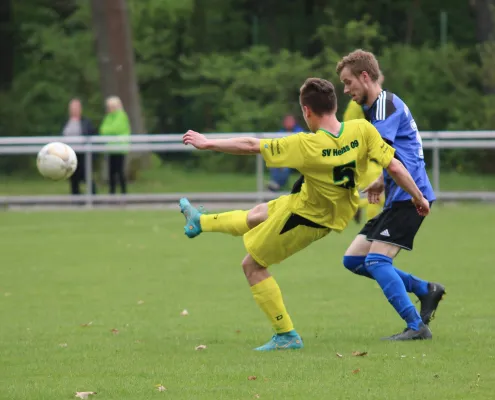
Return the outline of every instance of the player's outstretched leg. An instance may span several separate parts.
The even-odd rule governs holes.
[[[268,343],[254,349],[257,351],[265,351],[299,349],[304,347],[300,335],[295,331],[290,317],[285,307],[279,286],[275,280],[265,268],[261,266],[248,254],[242,262],[245,275],[249,282],[254,299],[259,306],[267,316],[271,323],[276,333]]]
[[[212,232],[225,233],[234,236],[242,236],[251,229],[258,225],[266,219],[268,215],[268,205],[265,203],[260,204],[250,210],[238,210],[214,214],[206,214],[191,205],[187,198],[181,198],[180,203],[181,212],[186,216],[185,234],[192,239],[203,232]]]
[[[215,214],[205,214],[190,204],[187,198],[182,198],[180,201],[180,208],[186,219],[186,224],[184,228],[186,234],[189,238],[193,238],[204,232],[214,232],[227,233],[236,236],[241,236],[250,229],[247,223],[247,219],[249,211],[239,210]]]

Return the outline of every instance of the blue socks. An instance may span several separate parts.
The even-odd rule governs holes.
[[[415,307],[409,298],[404,284],[401,277],[397,273],[392,264],[392,259],[383,255],[374,253],[369,253],[365,260],[365,266],[367,270],[380,286],[388,300],[394,308],[406,322],[408,327],[414,330],[418,330],[422,321]]]
[[[358,275],[364,276],[373,279],[371,275],[365,267],[365,256],[343,256],[343,265],[350,271]]]
[[[418,312],[409,298],[407,292],[413,293],[417,296],[422,296],[428,293],[428,283],[396,268],[392,264],[392,259],[383,255],[370,253],[367,257],[363,256],[344,256],[343,261],[344,266],[353,273],[376,280],[382,289],[385,295],[394,308],[407,323],[407,326],[412,329],[417,330],[422,322]]]
[[[417,297],[422,296],[428,293],[428,282],[420,279],[410,274],[400,270],[394,267],[396,273],[401,279],[408,293],[414,293]],[[366,269],[365,264],[365,256],[343,256],[343,262],[344,266],[353,273],[370,278],[370,279],[374,279],[370,272]]]
[[[419,297],[428,294],[428,282],[422,280],[410,274],[395,268],[395,272],[399,275],[403,282],[407,292],[412,293]]]

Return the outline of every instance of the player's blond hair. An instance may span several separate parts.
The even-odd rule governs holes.
[[[300,89],[300,104],[309,108],[317,115],[321,116],[325,114],[329,114],[336,111],[337,105],[337,99],[334,86],[331,82],[321,78],[308,78]]]
[[[342,58],[338,64],[337,63],[336,71],[339,76],[344,68],[348,67],[353,75],[358,76],[363,72],[367,72],[370,78],[375,82],[379,81],[380,77],[382,74],[380,70],[379,64],[376,58],[373,53],[359,49],[350,53],[346,56]]]

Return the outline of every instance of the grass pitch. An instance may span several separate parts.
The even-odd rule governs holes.
[[[142,171],[137,180],[128,184],[128,190],[130,194],[155,193],[222,192],[251,192],[256,190],[256,173],[244,174],[232,172],[215,173],[198,170],[188,171],[183,168],[171,165],[161,165]],[[70,193],[70,182],[53,182],[43,178],[38,173],[25,176],[0,176],[0,195],[16,196],[21,195],[58,195]],[[440,187],[442,191],[495,191],[495,176],[464,174],[456,172],[441,172],[440,177]],[[109,185],[98,180],[97,185],[98,194],[108,194]],[[286,188],[288,190],[299,176],[299,173],[293,173]],[[269,175],[265,173],[264,181],[269,182]],[[81,185],[82,194],[86,191],[85,185]]]
[[[97,391],[93,399],[390,399],[490,399],[495,387],[495,356],[492,348],[495,337],[495,309],[492,304],[495,281],[492,244],[495,207],[474,204],[470,206],[436,206],[417,237],[415,252],[398,255],[397,266],[425,278],[445,283],[448,293],[431,325],[435,339],[428,342],[400,343],[380,342],[380,337],[399,332],[404,326],[373,281],[350,274],[341,265],[341,255],[359,228],[352,224],[344,234],[333,234],[271,269],[281,287],[290,314],[305,343],[305,350],[294,352],[258,353],[251,350],[271,338],[271,327],[254,302],[239,265],[245,253],[241,239],[217,234],[204,234],[191,241],[182,234],[183,219],[179,213],[152,211],[98,211],[90,212],[0,213],[0,398],[12,400],[71,399],[77,391]],[[369,352],[365,357],[351,356],[354,351]],[[155,386],[160,384],[168,390],[160,392]],[[195,347],[203,344],[208,348],[196,351]],[[189,316],[179,315],[187,308]]]

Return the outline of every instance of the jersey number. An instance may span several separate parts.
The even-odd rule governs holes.
[[[333,169],[333,176],[334,184],[341,187],[348,189],[355,188],[355,178],[356,160],[343,165],[338,166]]]

